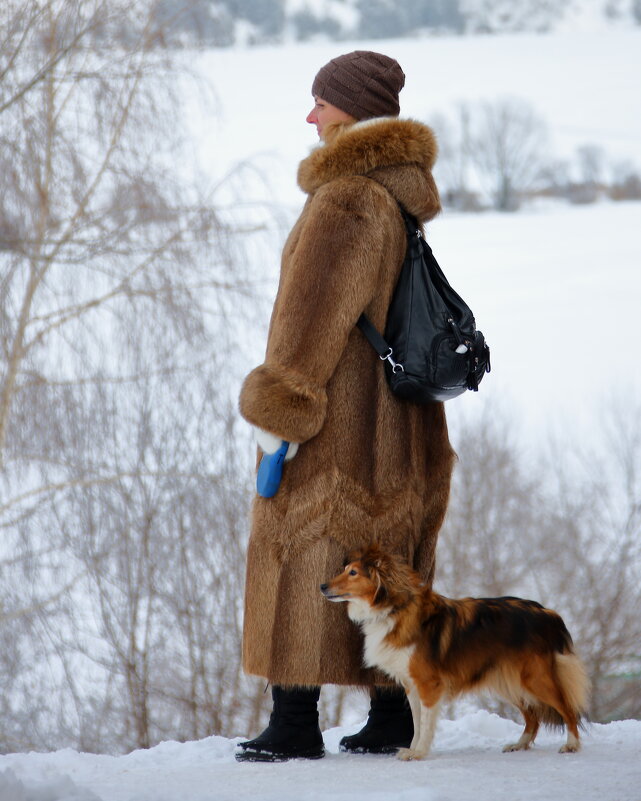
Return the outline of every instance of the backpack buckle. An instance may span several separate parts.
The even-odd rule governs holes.
[[[383,361],[387,360],[390,364],[392,368],[392,372],[395,373],[402,371],[405,371],[403,365],[394,361],[392,357],[393,350],[390,346],[389,351],[382,355],[379,355],[379,359]]]

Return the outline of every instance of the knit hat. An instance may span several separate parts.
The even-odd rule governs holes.
[[[319,97],[359,120],[382,116],[398,116],[400,109],[398,96],[405,83],[405,76],[398,62],[392,58],[376,52],[358,50],[333,59],[320,69],[315,78],[312,87],[312,95]]]

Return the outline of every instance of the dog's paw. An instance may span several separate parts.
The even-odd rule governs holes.
[[[397,753],[397,758],[403,761],[410,761],[421,760],[425,758],[425,754],[416,750],[412,748],[400,748]]]
[[[524,750],[528,750],[530,746],[530,743],[525,743],[518,742],[514,743],[506,744],[501,751],[504,753],[514,752]]]
[[[581,746],[580,742],[578,737],[569,732],[565,744],[559,749],[559,753],[575,753],[579,751]]]

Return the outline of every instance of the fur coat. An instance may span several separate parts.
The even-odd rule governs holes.
[[[428,583],[433,579],[435,542],[446,511],[454,455],[449,443],[443,405],[436,403],[420,406],[397,400],[388,388],[382,363],[355,324],[363,310],[381,331],[406,248],[406,232],[397,201],[421,221],[430,220],[441,208],[431,171],[436,155],[436,143],[430,128],[411,120],[382,118],[349,126],[335,126],[325,142],[299,165],[298,184],[309,197],[284,246],[279,286],[270,324],[265,361],[245,378],[240,398],[241,413],[249,422],[288,441],[302,443],[294,459],[285,464],[282,483],[274,499],[255,498],[247,560],[243,649],[244,670],[280,685],[297,685],[389,683],[362,665],[361,636],[341,605],[326,602],[318,586],[339,571],[348,552],[374,541],[407,557]]]

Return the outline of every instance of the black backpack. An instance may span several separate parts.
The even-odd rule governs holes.
[[[399,207],[406,225],[408,244],[406,254],[390,305],[383,338],[363,313],[356,323],[385,364],[387,378],[393,392],[403,399],[418,403],[447,400],[462,394],[467,388],[476,392],[485,372],[490,372],[490,352],[483,335],[476,327],[473,312],[449,284],[421,233],[415,218]]]

